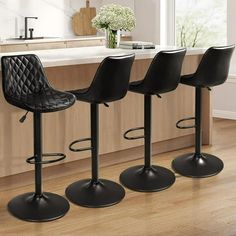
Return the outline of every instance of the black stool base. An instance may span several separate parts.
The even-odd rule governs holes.
[[[81,206],[95,208],[106,207],[111,206],[118,203],[123,199],[125,195],[125,191],[123,187],[115,182],[103,179],[99,179],[99,181],[98,182],[94,182],[89,179],[84,179],[86,180],[81,180],[74,183],[73,183],[67,187],[66,191],[66,195],[69,200],[73,203]]]
[[[186,154],[176,158],[177,159],[173,160],[172,165],[173,170],[181,175],[189,177],[197,178],[201,178],[213,176],[219,173],[223,169],[224,165],[222,161],[214,155],[203,153],[201,155],[197,156],[193,153],[189,154]]]
[[[146,168],[142,165],[138,166],[135,166],[128,169],[122,172],[120,176],[120,181],[123,185],[129,189],[136,191],[143,192],[154,192],[163,190],[169,188],[175,181],[175,176],[173,172],[163,167],[157,166],[151,166],[150,168]]]
[[[35,196],[35,193],[26,193],[18,196],[12,199],[8,204],[8,209],[11,214],[16,217],[22,220],[34,222],[45,222],[55,220],[64,216],[68,211],[70,207],[69,202],[64,198],[56,194],[45,192],[42,196],[38,197]]]

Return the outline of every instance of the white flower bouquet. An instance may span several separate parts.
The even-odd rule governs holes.
[[[120,30],[129,31],[131,31],[135,26],[135,18],[133,10],[131,8],[122,6],[121,5],[111,4],[107,4],[109,5],[104,5],[100,10],[96,17],[92,19],[92,24],[97,30],[101,30],[106,31],[106,47],[111,48],[115,48],[119,46],[119,41],[120,37],[119,34]]]
[[[131,8],[122,6],[121,5],[111,4],[107,4],[109,5],[104,5],[100,10],[96,17],[92,19],[92,23],[95,28],[99,30],[103,30],[107,29],[115,31],[120,30],[131,31],[135,26],[136,19],[135,18],[133,10]]]

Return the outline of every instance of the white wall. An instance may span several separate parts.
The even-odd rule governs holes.
[[[134,9],[134,1],[136,0],[101,0],[102,5],[114,3],[112,4],[119,4],[121,5],[131,7],[129,8]]]
[[[106,4],[113,3],[124,5],[129,7],[134,10],[136,18],[136,27],[131,33],[133,40],[148,41],[155,42],[153,43],[159,44],[160,42],[160,0],[147,0],[149,1],[141,0],[102,0],[102,4]],[[127,31],[125,34],[129,34]]]
[[[236,119],[236,51],[235,51],[232,58],[229,78],[226,82],[226,83],[220,86],[214,88],[213,93],[213,115],[216,117],[234,119]],[[234,0],[228,0],[227,5],[228,3],[227,18],[227,30],[228,44],[236,44],[236,29],[235,25],[236,19],[236,1]]]
[[[23,34],[24,30],[24,16],[38,16],[39,20],[29,20],[29,27],[33,27],[35,30],[35,36],[68,36],[73,35],[71,24],[71,18],[76,11],[85,6],[85,0],[0,0],[0,38],[6,38],[17,37]],[[90,0],[91,6],[100,7],[102,0]]]
[[[215,87],[213,91],[213,97],[214,101],[213,110],[213,116],[216,117],[230,119],[236,119],[236,77],[232,78],[229,78],[227,82],[222,85],[218,86]]]
[[[0,37],[1,39],[17,37],[24,34],[24,16],[37,16],[39,20],[29,20],[29,27],[33,27],[35,29],[34,34],[36,36],[56,36],[60,37],[73,35],[71,24],[71,18],[75,12],[85,5],[85,0],[0,0]],[[131,33],[134,40],[153,41],[151,42],[160,43],[160,0],[150,0],[146,1],[142,0],[90,0],[90,5],[98,8],[104,4],[115,3],[131,7],[135,12],[137,23],[135,30]],[[124,32],[129,35],[129,32]]]
[[[228,0],[227,5],[228,3],[227,18],[227,23],[228,21],[227,27],[227,31],[228,43],[231,44],[235,44],[236,42],[236,24],[235,26],[236,18],[236,1],[234,0]],[[236,74],[236,51],[235,51],[232,59],[230,71],[231,74]]]
[[[135,29],[132,34],[134,39],[135,40],[150,41],[155,43],[158,44],[160,43],[160,0],[147,0],[149,1],[141,0],[134,0],[134,7],[137,20],[137,24]]]

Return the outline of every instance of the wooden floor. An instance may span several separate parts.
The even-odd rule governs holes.
[[[8,200],[19,194],[33,189],[32,175],[18,176],[0,180],[0,235],[47,235],[52,236],[57,235],[100,236],[147,236],[151,235],[156,236],[162,235],[167,236],[172,236],[176,235],[183,236],[205,236],[209,235],[213,236],[236,235],[236,121],[224,120],[216,119],[214,123],[213,146],[209,147],[204,147],[204,151],[217,155],[224,161],[225,165],[223,172],[214,177],[203,179],[194,179],[177,176],[176,182],[170,189],[156,193],[139,193],[126,190],[126,197],[121,203],[112,207],[100,209],[91,209],[79,207],[72,204],[69,212],[65,217],[53,222],[43,223],[31,223],[18,220],[11,216],[7,211],[6,207]],[[66,186],[77,179],[81,179],[89,176],[89,172],[78,174],[58,174],[52,173],[53,178],[45,179],[44,189],[63,195]],[[103,177],[117,181],[121,171],[130,166],[141,163],[141,160],[138,160],[101,169],[101,173]],[[171,160],[175,157],[186,152],[190,152],[192,148],[163,154],[154,157],[152,162],[170,168]]]

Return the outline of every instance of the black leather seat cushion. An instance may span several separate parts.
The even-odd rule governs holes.
[[[52,112],[62,110],[67,108],[73,105],[76,99],[74,95],[67,92],[58,91],[52,88],[49,83],[44,72],[43,67],[39,59],[36,55],[28,54],[30,55],[5,56],[1,58],[2,63],[3,85],[3,89],[4,95],[7,101],[11,104],[20,108],[33,112],[41,112],[39,113]]]
[[[181,76],[180,83],[191,86],[198,87],[204,87],[204,85],[196,78],[195,74],[191,74],[187,75]]]
[[[142,86],[143,84],[143,80],[138,80],[140,81],[134,81],[129,84],[129,91],[136,92],[134,93],[148,94],[148,91],[145,90],[144,86]]]
[[[154,92],[151,88],[146,87],[143,82],[145,81],[143,80],[138,80],[140,81],[135,81],[130,83],[129,86],[129,91],[136,93],[139,93],[145,95],[152,95],[161,94],[165,93],[170,91],[169,90],[164,88],[161,88],[161,86],[158,90],[157,87]]]
[[[85,89],[80,89],[68,91],[70,93],[74,94],[77,100],[80,100],[86,102],[91,102],[91,100],[88,94],[87,93],[89,88],[83,88]]]
[[[63,92],[52,89],[47,89],[42,92],[43,93],[34,94],[30,94],[25,96],[23,95],[19,98],[21,99],[6,96],[6,100],[11,104],[20,108],[33,112],[45,113],[49,112],[53,112],[63,110],[70,107],[71,106],[75,103],[75,99],[74,95],[66,92]]]

